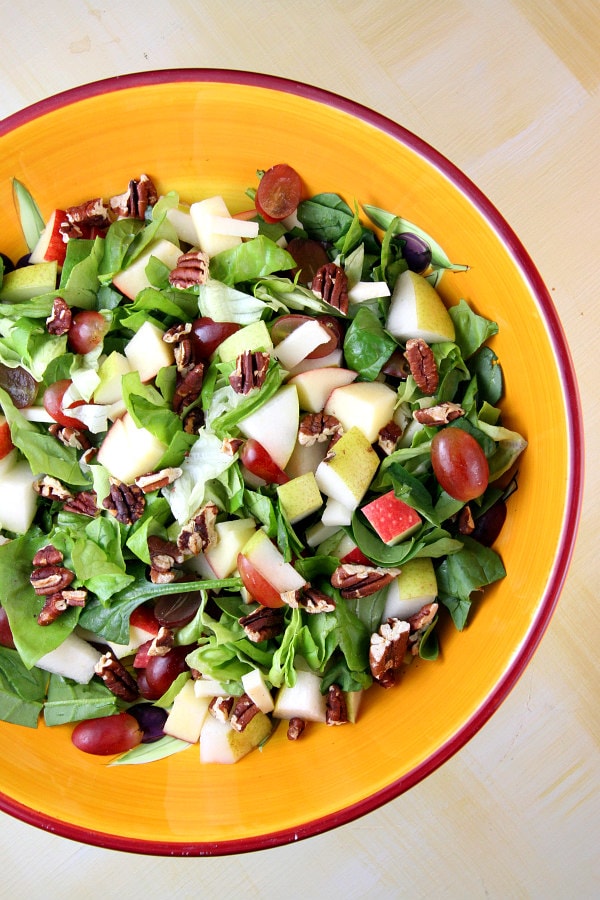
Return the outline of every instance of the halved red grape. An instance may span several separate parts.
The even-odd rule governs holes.
[[[129,714],[136,719],[143,733],[141,743],[151,743],[156,741],[164,736],[163,727],[168,716],[167,710],[147,703],[141,703],[133,706],[128,710]]]
[[[15,644],[12,632],[6,611],[3,607],[0,607],[0,645],[8,648],[15,649]]]
[[[92,310],[84,310],[75,314],[67,334],[67,341],[70,350],[83,355],[95,349],[102,341],[110,326],[100,312]]]
[[[255,201],[256,209],[267,222],[276,222],[284,219],[295,211],[301,199],[303,187],[301,178],[297,171],[287,164],[277,164],[265,172],[260,180],[256,194]]]
[[[199,361],[207,361],[222,342],[228,337],[240,329],[240,325],[233,322],[217,322],[208,317],[200,317],[192,322],[192,326],[190,334],[191,339],[195,356]]]
[[[329,335],[329,340],[320,345],[308,354],[307,358],[311,359],[322,358],[328,355],[341,346],[344,336],[343,326],[337,317],[329,315],[311,316],[300,314],[286,314],[275,319],[271,325],[270,332],[273,343],[276,345],[302,325],[315,320],[324,328]]]
[[[47,387],[43,396],[43,403],[44,407],[49,414],[57,423],[64,426],[78,428],[78,429],[85,428],[84,424],[76,418],[67,414],[63,410],[63,401],[64,395],[72,383],[70,379],[62,379]]]
[[[193,646],[176,646],[163,656],[151,656],[145,669],[145,673],[148,686],[152,691],[158,691],[160,696],[166,692],[178,676],[189,668],[186,662],[186,657],[192,650]]]
[[[137,673],[137,679],[138,689],[140,696],[149,701],[154,702],[162,696],[162,693],[158,690],[150,688],[148,683],[145,669],[140,669]]]
[[[268,452],[259,442],[254,439],[248,439],[243,445],[240,451],[240,461],[250,472],[268,483],[282,484],[286,483],[290,480],[288,475],[282,470],[272,458]]]
[[[157,620],[162,626],[170,628],[180,628],[193,620],[200,606],[202,598],[199,591],[182,592],[178,594],[165,595],[156,601],[154,612]]]
[[[296,263],[296,268],[290,271],[291,277],[295,277],[299,271],[298,282],[305,286],[311,283],[318,269],[329,262],[329,257],[323,245],[313,239],[297,237],[289,241],[286,248],[287,252],[293,257]]]
[[[127,713],[123,712],[113,715],[79,722],[75,727],[72,733],[72,742],[81,751],[96,755],[111,755],[121,753],[131,749],[141,743],[143,733],[136,719]]]
[[[396,348],[382,368],[381,372],[391,378],[405,381],[410,373],[410,368],[403,351],[399,348]]]
[[[237,568],[241,579],[246,589],[252,598],[264,606],[272,608],[282,607],[284,603],[279,592],[264,577],[244,554],[239,553],[237,559]]]
[[[453,427],[446,427],[437,432],[432,441],[431,450],[432,467],[436,478],[441,487],[453,498],[465,502],[480,496],[487,487],[489,479],[489,468],[487,459],[480,445],[472,435],[461,428]]]
[[[505,521],[507,513],[507,509],[505,501],[501,499],[496,502],[478,517],[475,520],[475,526],[473,531],[470,536],[485,546],[491,546],[495,541],[500,533]]]
[[[37,395],[38,389],[38,384],[28,371],[21,366],[17,366],[13,368],[0,363],[0,387],[4,389],[9,395],[14,405],[20,409],[32,405]]]

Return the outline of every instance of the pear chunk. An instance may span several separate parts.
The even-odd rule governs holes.
[[[455,341],[455,331],[453,322],[440,296],[433,286],[422,276],[407,269],[397,278],[390,303],[386,324],[386,328],[394,337],[403,342],[411,338],[420,338],[428,343],[447,341]]]

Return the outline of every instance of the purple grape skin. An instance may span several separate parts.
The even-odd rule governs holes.
[[[148,704],[139,704],[132,707],[128,710],[129,714],[135,717],[143,733],[142,743],[151,743],[156,741],[164,736],[163,727],[168,715],[167,710]]]
[[[427,243],[421,238],[415,234],[410,232],[404,232],[397,236],[401,243],[402,247],[402,254],[407,264],[409,269],[417,273],[421,273],[427,269],[431,262],[432,257],[431,250]]]
[[[14,270],[15,266],[11,259],[5,254],[0,252],[0,256],[2,260],[4,267],[4,274],[8,273]]]

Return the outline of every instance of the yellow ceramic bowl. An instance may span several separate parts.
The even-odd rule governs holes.
[[[32,730],[0,723],[0,809],[34,825],[80,841],[130,851],[169,855],[220,854],[269,847],[312,835],[354,819],[402,793],[448,759],[485,723],[520,676],[547,626],[567,570],[577,527],[582,477],[582,443],[576,384],[560,324],[542,281],[514,233],[479,190],[445,158],[397,124],[344,99],[307,86],[262,75],[216,70],[178,70],[134,75],[77,88],[18,113],[0,124],[0,204],[3,211],[1,249],[16,258],[25,251],[10,188],[14,176],[26,184],[47,216],[54,207],[117,193],[142,172],[150,173],[161,190],[175,189],[189,201],[220,192],[234,212],[247,207],[246,187],[256,183],[256,169],[287,161],[301,173],[310,192],[335,191],[351,201],[379,205],[419,224],[440,242],[452,260],[470,264],[468,273],[444,275],[440,288],[449,304],[464,296],[477,311],[497,321],[501,330],[492,343],[503,365],[506,384],[505,423],[526,436],[530,444],[520,463],[519,490],[510,500],[508,519],[496,546],[504,561],[508,576],[484,595],[463,634],[446,628],[441,658],[435,663],[416,662],[395,691],[371,690],[357,725],[340,728],[314,727],[299,743],[289,743],[282,728],[265,748],[233,766],[200,766],[197,747],[148,766],[112,767],[71,747],[69,727]]]

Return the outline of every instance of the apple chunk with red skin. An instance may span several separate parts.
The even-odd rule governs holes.
[[[36,245],[30,255],[29,262],[34,264],[43,262],[56,261],[59,267],[63,266],[66,257],[67,245],[60,230],[61,224],[67,220],[66,212],[63,210],[55,209],[49,218],[40,236]]]
[[[362,512],[383,542],[389,546],[393,546],[411,535],[418,529],[422,522],[421,518],[417,511],[395,496],[393,490],[378,497],[363,507]]]
[[[14,447],[9,426],[5,416],[0,413],[0,459],[2,459],[12,451]]]

